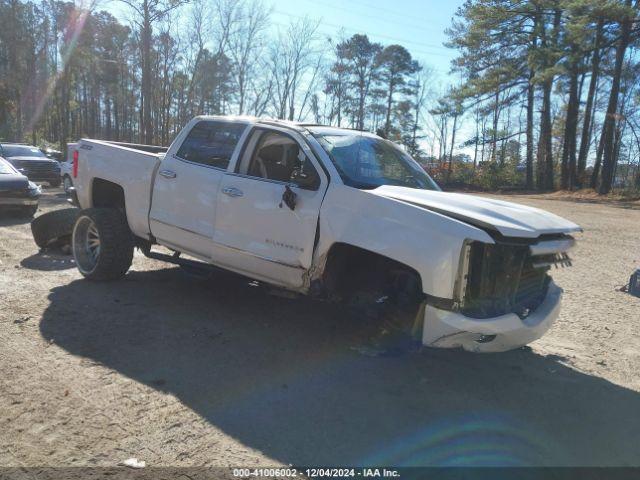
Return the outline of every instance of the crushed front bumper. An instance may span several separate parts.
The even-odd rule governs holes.
[[[461,313],[438,309],[430,305],[426,305],[422,338],[423,345],[431,347],[448,348],[463,348],[468,351],[483,353],[507,351],[523,346],[541,337],[548,330],[559,315],[561,299],[563,290],[552,282],[549,286],[546,297],[540,305],[524,319],[513,313],[486,319],[476,319],[465,316]]]

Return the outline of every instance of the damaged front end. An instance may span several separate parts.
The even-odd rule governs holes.
[[[462,250],[454,300],[450,309],[444,309],[442,305],[426,304],[423,332],[423,343],[428,346],[449,348],[459,347],[476,352],[495,352],[513,349],[527,344],[543,335],[558,316],[562,290],[554,284],[549,274],[551,268],[572,265],[567,253],[574,245],[574,239],[567,235],[546,235],[534,241],[501,237],[495,238],[496,243],[466,242]]]

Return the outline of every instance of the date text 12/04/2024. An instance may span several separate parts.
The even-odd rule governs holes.
[[[255,477],[290,478],[298,477],[315,478],[400,478],[400,474],[397,470],[385,468],[286,468],[259,468],[255,469],[233,469],[233,473],[234,477],[245,478]]]

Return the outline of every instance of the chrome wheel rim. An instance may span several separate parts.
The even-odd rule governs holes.
[[[73,247],[73,251],[76,264],[81,273],[88,274],[94,271],[100,258],[101,241],[99,232],[95,223],[89,216],[83,216],[78,219],[74,228],[72,241]]]

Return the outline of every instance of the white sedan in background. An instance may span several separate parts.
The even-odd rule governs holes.
[[[66,193],[70,193],[70,190],[73,186],[73,177],[72,173],[73,167],[73,154],[78,144],[76,143],[67,143],[67,149],[65,157],[60,163],[60,174],[64,190]]]

